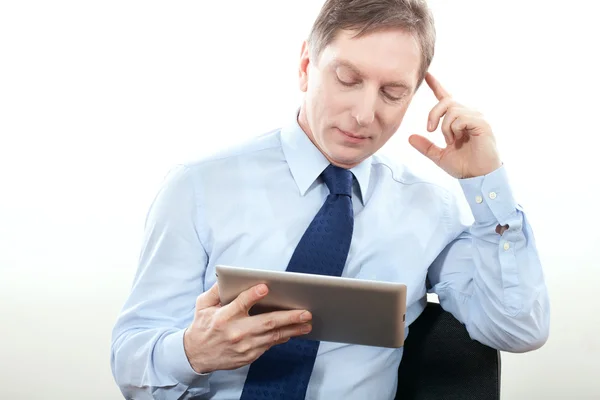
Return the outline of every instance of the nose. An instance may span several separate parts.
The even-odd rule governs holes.
[[[377,94],[373,94],[371,90],[362,91],[355,107],[353,115],[359,126],[365,127],[373,123],[375,115],[375,110],[377,98]]]

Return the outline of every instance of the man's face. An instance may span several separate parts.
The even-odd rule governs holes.
[[[325,47],[316,61],[311,59],[306,42],[303,47],[300,69],[300,87],[305,93],[304,103],[300,111],[299,122],[311,140],[333,164],[346,168],[355,166],[381,148],[398,129],[417,86],[421,57],[419,46],[413,36],[400,30],[387,30],[352,39],[350,31],[341,31],[333,42]]]

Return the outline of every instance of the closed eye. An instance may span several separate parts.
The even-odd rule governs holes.
[[[394,96],[390,94],[384,90],[382,90],[382,92],[387,99],[391,101],[396,102],[400,101],[406,96],[403,94],[399,96]]]
[[[404,93],[399,96],[394,96],[389,93],[384,89],[381,89],[381,92],[388,101],[395,102],[400,102],[405,97]],[[337,81],[342,85],[346,87],[351,87],[355,86],[361,82],[353,81],[345,81],[336,76]]]
[[[347,82],[342,80],[338,77],[337,79],[339,83],[345,86],[349,87],[353,86],[357,84],[357,82]]]

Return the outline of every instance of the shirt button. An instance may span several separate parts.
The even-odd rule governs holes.
[[[494,200],[497,196],[498,195],[494,192],[490,192],[489,195],[490,199]]]
[[[503,246],[504,250],[506,251],[510,249],[510,246],[508,242],[505,242]]]
[[[479,204],[483,202],[483,200],[482,196],[478,196],[480,195],[476,196],[475,201]]]

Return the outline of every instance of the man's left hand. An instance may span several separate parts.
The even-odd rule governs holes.
[[[446,142],[446,148],[440,148],[428,139],[420,135],[411,135],[409,141],[413,147],[433,161],[437,165],[453,177],[463,179],[489,174],[502,165],[491,128],[480,113],[465,107],[455,101],[450,95],[431,74],[427,73],[425,80],[439,101],[429,114],[428,123],[428,131],[432,132],[436,130],[442,117],[443,119],[441,128]]]

